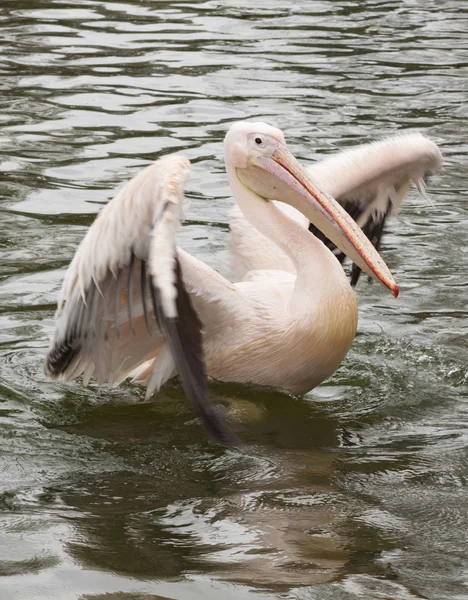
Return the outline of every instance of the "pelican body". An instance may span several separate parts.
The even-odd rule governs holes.
[[[420,135],[408,135],[352,150],[306,169],[288,152],[282,131],[263,123],[238,122],[232,126],[225,137],[225,162],[229,182],[238,207],[231,216],[231,261],[233,282],[175,245],[175,234],[182,218],[183,189],[189,173],[189,161],[177,154],[161,158],[136,175],[100,213],[82,241],[65,277],[56,313],[57,327],[46,361],[45,371],[53,378],[95,380],[115,384],[129,377],[146,385],[148,396],[178,373],[188,398],[210,433],[223,444],[233,443],[233,438],[208,399],[206,376],[221,380],[272,386],[296,394],[305,393],[330,376],[345,358],[356,332],[358,317],[356,297],[340,263],[346,254],[352,261],[355,281],[362,270],[398,296],[398,287],[377,249],[387,214],[398,208],[412,181],[420,185],[424,175],[440,168],[441,157],[436,145]],[[359,225],[371,235],[372,244]]]

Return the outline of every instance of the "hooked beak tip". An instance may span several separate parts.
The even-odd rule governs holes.
[[[399,287],[376,249],[356,223],[339,203],[328,194],[320,189],[311,179],[309,175],[290,153],[285,146],[278,148],[269,156],[260,155],[253,158],[252,164],[265,170],[288,185],[290,189],[294,192],[293,197],[288,203],[301,212],[330,240],[366,273],[390,290],[396,299],[399,294]],[[286,197],[279,200],[287,201]]]

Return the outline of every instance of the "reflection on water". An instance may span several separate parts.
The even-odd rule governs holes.
[[[243,413],[245,425],[244,437],[253,442],[250,452],[242,457],[234,453],[208,450],[201,427],[193,423],[185,429],[189,436],[179,435],[173,399],[164,408],[145,405],[123,409],[123,415],[116,416],[115,407],[97,420],[94,413],[89,421],[66,430],[113,440],[115,453],[125,458],[126,470],[111,473],[106,478],[99,472],[92,478],[80,476],[60,486],[61,500],[85,517],[78,520],[83,542],[71,544],[69,550],[81,563],[98,565],[102,568],[145,577],[173,577],[185,572],[203,571],[234,580],[250,582],[254,574],[257,583],[286,585],[330,580],[347,560],[346,539],[333,531],[345,502],[340,493],[329,485],[334,472],[335,453],[322,449],[336,444],[335,424],[319,414],[314,422],[317,432],[316,448],[311,449],[306,437],[314,433],[310,428],[310,406],[304,402],[295,402],[291,410],[285,411],[285,397],[275,398],[267,413],[258,403],[269,400],[263,393],[258,399],[252,390],[251,406],[231,404],[237,418]],[[162,433],[169,428],[163,414],[169,415],[177,433],[170,431],[171,441]],[[171,447],[170,451],[156,451],[150,443]],[[189,410],[183,405],[183,420],[192,419]],[[311,564],[316,572],[310,575]],[[254,413],[254,423],[248,418]]]
[[[468,595],[467,512],[467,287],[468,214],[466,200],[468,13],[462,2],[339,2],[217,1],[84,0],[74,5],[61,0],[3,0],[0,10],[3,77],[0,119],[1,232],[0,383],[0,598],[107,600],[233,598],[367,599],[464,598]],[[360,331],[349,357],[330,382],[301,399],[244,386],[214,385],[212,392],[249,446],[242,456],[212,445],[173,383],[151,403],[144,403],[142,391],[131,384],[112,391],[53,383],[42,377],[42,357],[50,336],[55,299],[65,268],[97,210],[143,165],[165,153],[182,150],[193,162],[188,219],[179,239],[182,246],[216,267],[222,267],[227,240],[227,210],[231,203],[222,161],[222,140],[230,122],[243,118],[264,119],[284,129],[294,154],[309,162],[339,149],[398,131],[417,129],[437,140],[446,158],[445,173],[429,182],[434,205],[413,195],[385,238],[384,253],[403,290],[397,303],[375,286],[359,285]]]

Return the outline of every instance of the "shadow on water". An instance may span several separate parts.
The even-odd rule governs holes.
[[[330,534],[340,519],[343,500],[332,482],[339,472],[335,466],[339,458],[337,422],[306,401],[253,389],[247,394],[241,387],[216,384],[215,392],[229,418],[242,422],[242,437],[247,443],[244,454],[223,450],[210,442],[186,405],[178,386],[168,386],[156,402],[132,405],[84,403],[69,394],[52,408],[47,417],[47,427],[63,431],[86,440],[106,441],[106,451],[125,463],[123,468],[103,474],[69,473],[54,486],[48,486],[40,500],[45,505],[60,504],[74,528],[73,539],[67,543],[68,552],[82,565],[140,577],[175,578],[200,570],[222,578],[280,587],[334,579],[348,559],[347,541],[339,533]],[[276,563],[275,573],[271,573],[271,561]]]

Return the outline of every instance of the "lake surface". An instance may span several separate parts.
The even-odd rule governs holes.
[[[2,0],[0,10],[1,59],[0,164],[1,187],[0,426],[0,600],[296,599],[309,600],[400,599],[467,599],[468,591],[468,7],[461,0],[392,1],[325,1],[232,0],[222,1],[95,0]],[[211,442],[187,405],[180,387],[172,382],[148,404],[141,389],[128,384],[112,391],[47,381],[41,365],[53,328],[54,305],[64,272],[94,215],[137,170],[165,153],[182,150],[194,163],[187,194],[191,202],[180,238],[181,246],[219,269],[226,256],[227,214],[231,201],[222,159],[222,140],[231,122],[241,119],[264,120],[284,129],[291,149],[302,162],[311,162],[343,148],[404,131],[420,131],[436,140],[445,156],[445,169],[429,181],[430,202],[412,192],[401,214],[391,221],[382,252],[402,287],[397,302],[379,286],[359,283],[360,326],[351,354],[331,380],[301,399],[245,386],[213,384],[212,393],[242,430],[249,452],[240,456]]]

